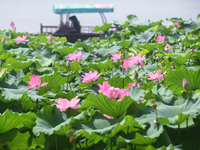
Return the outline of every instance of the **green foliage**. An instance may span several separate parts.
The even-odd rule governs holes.
[[[123,24],[113,23],[105,23],[101,26],[96,26],[93,32],[102,32],[100,38],[94,37],[81,42],[69,43],[65,37],[56,37],[52,36],[53,42],[49,43],[47,34],[41,34],[37,36],[27,33],[21,33],[10,30],[0,31],[0,41],[5,37],[5,42],[0,42],[0,139],[0,149],[29,149],[33,150],[40,149],[48,150],[63,149],[108,149],[153,150],[157,149],[161,150],[172,149],[176,150],[183,149],[200,149],[199,139],[200,140],[199,130],[200,120],[199,114],[200,108],[200,77],[199,67],[200,63],[199,41],[200,15],[197,16],[197,22],[191,20],[187,22],[181,18],[171,18],[166,20],[172,24],[168,26],[162,25],[163,20],[155,22],[147,22],[139,24],[135,24],[139,17],[133,15],[128,15],[126,20]],[[76,53],[81,50],[85,56],[77,62],[77,57],[73,60],[69,60],[68,54]],[[82,82],[83,76],[90,71],[97,71],[97,75],[101,74],[97,79],[94,74],[87,77],[90,81],[86,83]],[[32,75],[39,75],[41,82],[35,83],[32,89],[27,88],[31,83],[31,79]],[[19,36],[27,35],[28,42],[16,43],[15,39]],[[104,81],[108,81],[109,87],[105,86],[101,87],[104,92],[100,92],[98,84],[103,85]],[[80,101],[77,101],[77,109],[73,109],[75,104],[71,100],[77,96]],[[70,100],[61,104],[54,102],[60,98]],[[158,35],[166,36],[164,41],[156,42]],[[189,88],[184,90],[183,83],[183,79],[187,80]],[[121,54],[120,58],[111,59],[111,54]],[[146,57],[145,60],[137,59],[135,56],[139,54]],[[156,81],[149,80],[150,76],[148,72],[155,75],[150,78],[161,79]],[[64,104],[65,110],[61,112],[58,105]],[[169,50],[163,50],[167,43],[171,45]],[[112,24],[117,27],[115,31],[110,32]],[[162,75],[154,74],[160,69]],[[180,27],[172,25],[179,22]],[[111,97],[117,93],[117,98]],[[44,86],[40,86],[47,82],[49,83]]]

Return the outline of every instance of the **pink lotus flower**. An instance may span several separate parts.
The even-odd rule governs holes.
[[[11,21],[10,24],[11,28],[12,27],[16,25],[12,22],[14,21]]]
[[[178,28],[182,26],[178,24],[180,23],[179,22],[175,22],[174,24],[173,22],[173,26],[177,26],[173,28],[177,28],[176,27]]]
[[[23,34],[22,39],[19,35],[15,40],[17,45],[18,43],[19,45],[19,43],[28,41],[30,40],[26,39],[27,37],[28,36],[24,35]]]
[[[31,89],[35,87],[37,87],[37,90],[40,90],[40,86],[41,87],[45,86],[49,83],[47,82],[41,84],[41,80],[39,75],[35,76],[37,75],[33,75],[30,77],[30,81],[28,81],[28,82],[30,86],[26,87],[30,89]]]
[[[140,54],[139,54],[133,58],[135,59],[133,60],[135,64],[140,64],[140,67],[143,68],[144,67],[144,63],[141,61],[144,61],[146,59],[146,55],[145,54],[142,58]]]
[[[129,83],[129,88],[131,87],[138,86],[136,87],[140,88],[140,84],[135,82],[133,83]]]
[[[66,99],[58,98],[60,99],[54,101],[58,103],[57,104],[53,104],[51,105],[56,105],[58,109],[59,107],[60,111],[64,111],[68,109],[69,108],[75,109],[79,109],[80,108],[80,104],[77,105],[77,103],[81,100],[76,98],[80,95],[77,96],[76,97],[71,99],[70,101]]]
[[[156,38],[156,42],[160,42],[165,40],[165,36],[158,35],[157,40]]]
[[[104,80],[103,85],[99,84],[97,85],[101,88],[97,91],[100,93],[104,93],[111,87],[108,82],[109,81],[105,81]]]
[[[5,38],[3,37],[1,41],[3,43],[5,43]]]
[[[112,54],[112,55],[111,59],[115,60],[116,59],[120,60],[121,54],[122,53],[118,54]]]
[[[50,36],[48,41],[50,42],[48,43],[52,43],[53,41],[52,37]]]
[[[119,101],[123,100],[124,96],[130,96],[129,89],[120,89],[120,93],[119,96],[120,94],[120,99],[116,100]]]
[[[85,73],[85,75],[82,75],[83,78],[82,82],[85,83],[97,80],[98,78],[102,73],[101,72],[98,76],[97,73],[97,71],[91,72],[93,71],[89,71],[89,73]]]
[[[114,117],[109,116],[105,114],[103,116],[109,119],[114,119]]]
[[[164,74],[166,74],[166,70],[162,75],[160,70],[159,69],[154,75],[152,72],[147,74],[150,78],[147,79],[149,80],[153,80],[155,81],[152,81],[156,83],[158,79],[159,83],[162,79]]]
[[[78,62],[79,62],[79,59],[84,57],[86,55],[82,55],[82,51],[79,51],[77,54],[73,53],[74,54],[70,54],[66,55],[70,58],[67,60],[74,60]]]
[[[132,67],[132,66],[129,60],[125,59],[124,58],[123,65],[120,65],[120,67],[124,68],[127,72],[127,69]]]
[[[109,81],[105,81],[104,80],[103,85],[99,84],[97,85],[101,88],[97,91],[100,93],[103,93],[103,95],[107,95],[110,99],[116,99],[119,94],[121,93],[119,88],[115,88],[110,86],[108,82]]]
[[[166,44],[166,47],[165,45],[164,50],[166,50],[166,51],[170,49],[170,44]]]

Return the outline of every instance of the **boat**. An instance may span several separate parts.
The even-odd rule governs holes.
[[[105,16],[104,13],[111,12],[115,11],[114,10],[114,8],[112,4],[54,4],[53,7],[53,12],[56,14],[60,15],[60,23],[58,26],[40,25],[40,32],[43,33],[47,33],[53,35],[53,36],[66,37],[69,42],[74,42],[78,40],[78,39],[83,40],[85,40],[89,38],[90,37],[98,37],[103,33],[99,33],[93,32],[94,28],[94,26],[86,26],[72,27],[70,24],[70,19],[74,17],[74,14],[73,16],[69,16],[72,14],[81,13],[99,13],[103,24],[107,21]],[[64,14],[66,16],[66,20],[64,23]]]

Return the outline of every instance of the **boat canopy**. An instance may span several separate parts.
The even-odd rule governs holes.
[[[80,13],[96,13],[113,12],[114,10],[113,5],[111,4],[54,4],[53,7],[53,12],[57,14],[63,14]]]

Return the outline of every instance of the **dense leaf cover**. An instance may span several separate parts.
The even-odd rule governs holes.
[[[200,23],[190,20],[186,21],[179,18],[166,19],[172,24],[168,26],[162,25],[163,20],[156,22],[146,22],[142,24],[133,24],[138,18],[134,15],[129,15],[123,24],[114,23],[110,24],[105,23],[102,27],[97,26],[94,31],[104,31],[100,37],[95,37],[73,43],[68,42],[66,38],[54,37],[50,35],[42,34],[36,36],[32,34],[16,32],[16,27],[12,25],[12,29],[0,31],[0,145],[0,149],[10,150],[43,149],[47,150],[84,149],[100,150],[104,149],[115,150],[153,150],[157,149],[161,150],[172,149],[196,150],[200,148],[200,113]],[[107,32],[111,26],[117,27],[115,31]]]

